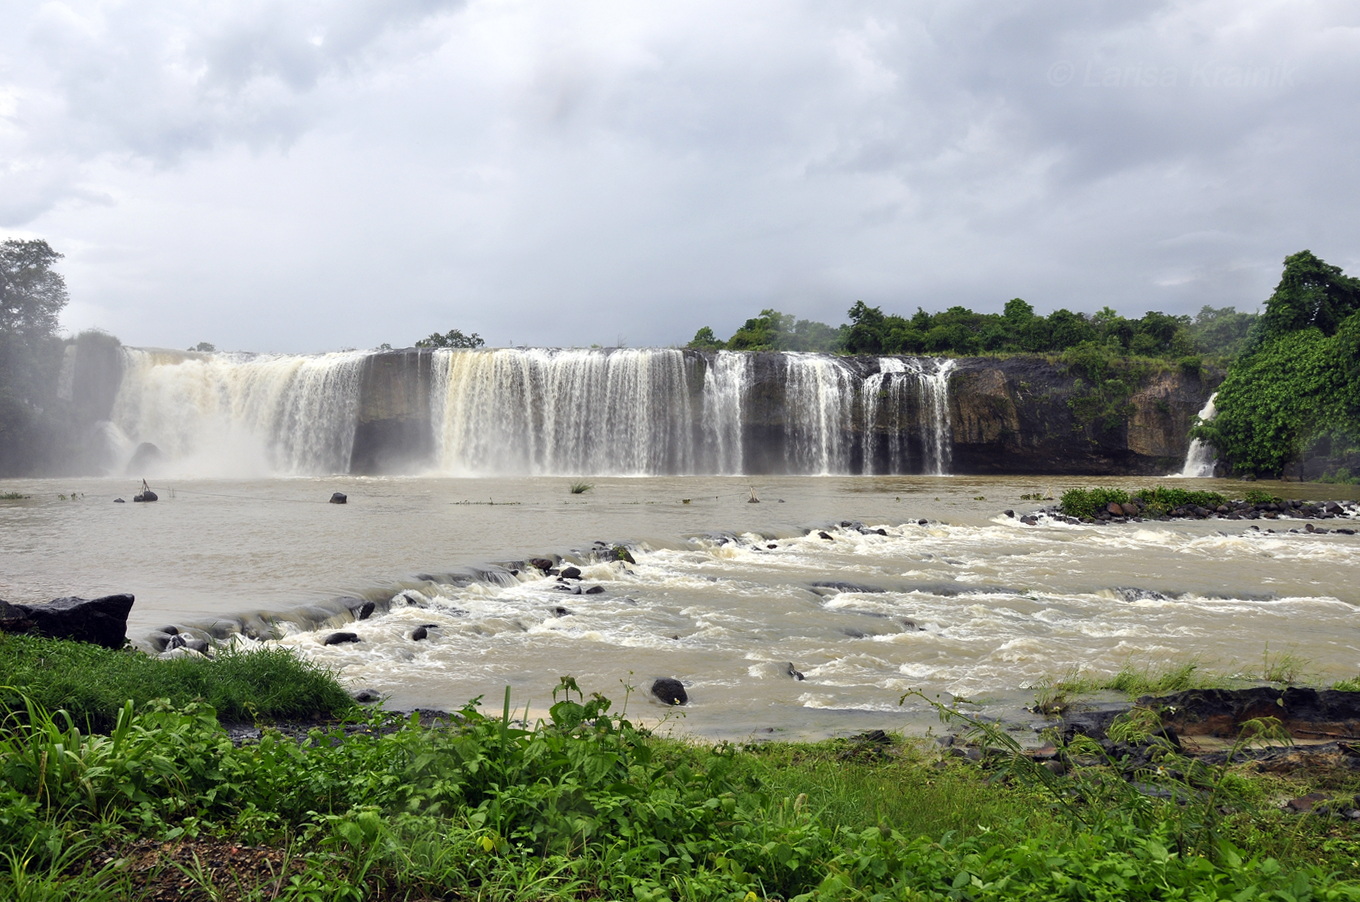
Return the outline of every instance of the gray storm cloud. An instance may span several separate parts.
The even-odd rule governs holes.
[[[1306,247],[1351,272],[1360,268],[1351,203],[1357,187],[1351,94],[1360,60],[1360,12],[1343,3],[806,3],[337,3],[24,3],[0,38],[0,234],[44,238],[61,252],[73,300],[63,324],[107,329],[131,344],[304,351],[403,343],[456,326],[499,344],[682,344],[703,324],[724,335],[765,306],[836,324],[858,298],[898,313],[960,305],[991,311],[1020,295],[1040,309],[1194,312],[1205,304],[1252,309],[1273,287],[1283,256]]]

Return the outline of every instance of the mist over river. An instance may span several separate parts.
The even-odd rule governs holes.
[[[0,596],[14,603],[125,592],[136,595],[128,635],[140,645],[164,625],[264,634],[337,671],[348,687],[377,689],[394,706],[457,707],[479,695],[497,709],[507,684],[517,707],[545,708],[561,674],[622,703],[630,685],[629,714],[652,719],[668,713],[644,691],[660,675],[684,680],[692,701],[669,721],[677,731],[708,737],[813,737],[880,728],[921,732],[937,721],[922,702],[898,698],[910,689],[967,697],[991,713],[1013,714],[1034,699],[1033,686],[1078,670],[1094,675],[1198,659],[1208,669],[1259,675],[1266,655],[1302,657],[1310,681],[1324,683],[1360,674],[1360,536],[1305,533],[1303,521],[1205,521],[1076,526],[1045,520],[1028,527],[1013,517],[1046,505],[1020,496],[1094,484],[1145,487],[1150,479],[892,476],[595,478],[590,492],[571,495],[569,478],[407,478],[171,479],[153,482],[160,502],[130,504],[140,484],[132,479],[5,480],[0,489],[31,497],[0,502]],[[1184,480],[1177,485],[1239,494],[1254,486],[1291,498],[1357,498],[1356,487]],[[564,591],[556,579],[514,563],[554,554],[582,568],[581,595]],[[627,546],[635,564],[591,560],[596,544]],[[354,622],[341,596],[376,601],[374,616]],[[358,633],[358,644],[322,645],[338,628]],[[410,639],[420,626],[430,627],[425,642]],[[339,490],[349,504],[326,503]],[[1322,529],[1355,524],[1320,520]]]

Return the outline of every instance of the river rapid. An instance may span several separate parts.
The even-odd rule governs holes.
[[[141,645],[167,624],[263,635],[291,648],[336,672],[350,689],[376,689],[395,707],[456,708],[478,696],[498,711],[507,685],[516,709],[543,710],[562,675],[680,733],[707,738],[811,738],[880,728],[922,733],[937,722],[930,707],[907,692],[975,701],[984,713],[1017,718],[1045,681],[1196,661],[1209,670],[1259,677],[1267,661],[1294,655],[1311,683],[1326,683],[1360,674],[1360,535],[1305,533],[1302,521],[1196,521],[1074,526],[1048,520],[1026,527],[1017,517],[1052,503],[1021,498],[1096,484],[1140,488],[1152,479],[864,477],[600,477],[578,495],[567,478],[424,478],[175,479],[155,484],[158,503],[130,503],[140,484],[128,479],[4,480],[0,490],[30,497],[0,502],[0,596],[14,603],[125,592],[136,595],[128,636]],[[1183,480],[1176,485],[1237,495],[1254,486],[1291,498],[1355,499],[1355,487]],[[515,561],[556,555],[580,567],[582,595]],[[646,686],[662,675],[684,681],[692,702],[668,710],[646,696]],[[591,549],[626,545],[635,564],[594,561]],[[374,616],[354,622],[340,596],[377,601]],[[341,628],[358,634],[359,643],[323,645]],[[327,504],[332,492],[347,493],[348,505]]]

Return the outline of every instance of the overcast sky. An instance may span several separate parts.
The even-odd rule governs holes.
[[[301,352],[409,344],[437,329],[480,333],[490,345],[682,345],[704,324],[724,338],[765,307],[838,325],[856,299],[901,314],[960,305],[992,312],[1019,295],[1044,314],[1056,310],[1195,313],[1205,304],[1255,310],[1278,281],[1282,258],[1303,248],[1360,275],[1360,3],[1283,0],[1154,2],[807,0],[571,0],[206,0],[10,1],[0,15],[0,238],[44,238],[60,253],[72,301],[61,322],[69,332],[101,327],[131,345]]]

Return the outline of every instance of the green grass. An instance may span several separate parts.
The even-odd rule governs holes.
[[[1113,676],[1090,676],[1079,670],[1070,672],[1059,678],[1040,686],[1041,699],[1060,696],[1067,697],[1102,691],[1121,692],[1132,698],[1150,695],[1161,695],[1193,689],[1224,687],[1237,681],[1205,669],[1201,661],[1194,659],[1186,662],[1159,666],[1126,664]]]
[[[1285,815],[1272,804],[1281,791],[1305,791],[1190,762],[1163,746],[1140,780],[1171,795],[1156,798],[1119,776],[1118,763],[1074,745],[1095,762],[1063,777],[1037,766],[995,724],[963,723],[989,751],[983,764],[942,756],[932,744],[895,738],[749,747],[693,745],[652,736],[564,677],[545,722],[526,729],[507,699],[495,713],[469,703],[449,728],[433,730],[370,711],[349,730],[316,731],[303,743],[267,729],[257,745],[233,746],[207,704],[155,702],[121,705],[107,734],[92,734],[28,698],[0,726],[0,899],[124,899],[190,885],[204,898],[377,899],[867,900],[1154,899],[1360,899],[1360,882],[1348,881],[1359,846],[1347,823]],[[133,878],[122,850],[131,845],[188,851],[175,863],[163,859]],[[235,864],[254,846],[275,850],[281,865],[264,880]],[[1148,736],[1146,724],[1130,722],[1123,734]]]
[[[8,492],[0,493],[0,500],[24,500],[30,497],[30,496],[14,491],[10,491]]]
[[[583,481],[576,481],[569,484],[569,492],[574,495],[583,494],[592,490],[594,485]]]
[[[140,706],[154,699],[167,699],[177,705],[201,700],[214,708],[226,720],[275,719],[342,716],[354,707],[354,701],[330,673],[279,647],[252,651],[220,650],[214,658],[190,657],[161,660],[134,650],[109,650],[92,644],[0,633],[0,709],[21,710],[20,698],[26,698],[47,709],[64,709],[86,730],[109,730],[127,699]]]

